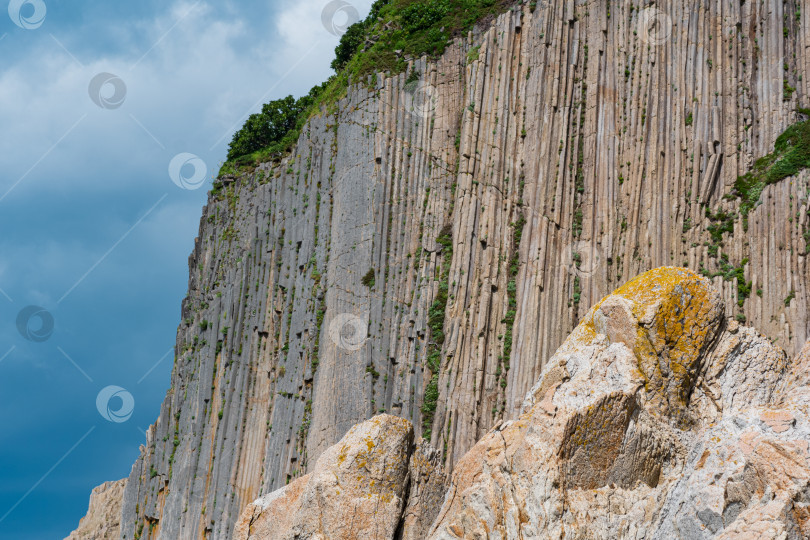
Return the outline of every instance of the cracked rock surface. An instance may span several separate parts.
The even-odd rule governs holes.
[[[107,482],[93,489],[90,498],[88,512],[80,521],[78,528],[69,535],[65,540],[118,540],[121,536],[120,530],[121,508],[122,498],[126,479],[113,482]]]
[[[395,420],[387,414],[355,426],[342,441],[325,452],[312,473],[250,504],[240,521],[235,540],[263,540],[317,538],[431,539],[622,538],[713,539],[717,538],[798,539],[810,537],[810,342],[793,361],[767,338],[724,317],[721,297],[708,280],[684,268],[664,267],[642,274],[596,304],[547,364],[540,379],[526,396],[520,417],[491,429],[458,463],[445,489],[443,471],[430,459],[436,452],[423,440],[413,447],[409,423],[399,419],[395,429],[382,427]],[[354,478],[380,478],[381,470],[362,459],[340,461],[341,456],[363,456],[370,450],[390,453],[388,461],[377,455],[371,462],[393,467],[390,504],[376,504],[378,480],[354,482]],[[370,503],[379,512],[374,529],[366,528]],[[342,527],[325,529],[341,521]]]
[[[728,538],[807,538],[810,533],[810,414],[810,389],[806,384],[810,361],[810,344],[790,363],[784,352],[754,330],[722,318],[723,304],[708,280],[684,269],[660,268],[639,276],[596,305],[547,364],[539,381],[527,395],[521,416],[488,433],[457,465],[443,506],[428,539],[482,538],[666,538],[689,539]]]

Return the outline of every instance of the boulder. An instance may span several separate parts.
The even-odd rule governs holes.
[[[354,426],[339,442],[325,451],[318,460],[312,472],[296,480],[285,487],[259,499],[247,507],[240,517],[235,528],[234,538],[239,540],[270,539],[308,539],[327,540],[356,539],[381,540],[393,538],[401,519],[408,488],[409,462],[414,434],[411,422],[391,415],[383,414]]]
[[[526,397],[520,417],[489,432],[456,466],[445,502],[427,537],[434,539],[481,538],[517,539],[530,538],[664,538],[685,539],[722,538],[810,538],[810,469],[808,458],[810,392],[805,384],[810,372],[810,347],[789,364],[784,352],[753,330],[725,320],[721,298],[706,279],[686,269],[660,268],[639,276],[594,306],[545,367],[539,381]]]

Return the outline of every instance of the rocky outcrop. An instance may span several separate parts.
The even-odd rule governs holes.
[[[457,464],[448,490],[443,487],[441,470],[424,459],[434,451],[422,441],[411,457],[407,482],[403,473],[403,451],[411,451],[410,439],[393,437],[374,448],[386,448],[398,473],[397,504],[386,506],[374,533],[358,534],[350,527],[328,533],[293,527],[290,515],[323,516],[357,508],[355,491],[308,500],[302,493],[315,489],[309,475],[253,503],[241,518],[253,527],[251,536],[237,534],[236,539],[273,540],[291,538],[465,539],[472,538],[691,539],[729,538],[796,539],[810,537],[810,348],[810,342],[792,363],[783,351],[754,330],[725,319],[723,301],[708,280],[686,269],[667,267],[644,273],[598,303],[547,363],[541,377],[525,398],[522,415],[491,430]],[[325,452],[313,471],[334,483],[355,465],[335,462],[334,455],[362,453],[373,446],[363,434],[394,417],[383,416],[356,426],[339,444]],[[359,478],[376,470],[362,464],[348,475]],[[317,524],[331,521],[310,517]]]
[[[93,489],[90,498],[88,512],[80,521],[78,528],[71,533],[65,540],[118,540],[121,536],[120,528],[121,512],[121,505],[126,479],[113,482],[107,482]]]
[[[352,428],[341,441],[322,454],[311,473],[296,480],[287,486],[248,505],[235,528],[234,540],[317,538],[336,540],[364,539],[377,540],[392,539],[398,528],[407,495],[409,474],[409,458],[412,452],[413,430],[410,421],[389,415],[380,415]]]
[[[428,538],[523,538],[527,537],[604,538],[807,538],[810,533],[809,390],[800,383],[810,358],[802,353],[790,366],[783,351],[753,330],[732,322],[726,327],[721,301],[707,280],[683,269],[664,268],[641,275],[596,305],[548,363],[541,378],[526,398],[521,416],[488,433],[457,465],[443,508]]]
[[[551,356],[595,302],[629,278],[657,266],[677,264],[708,274],[723,300],[723,315],[750,323],[794,355],[810,335],[807,305],[810,174],[805,171],[764,188],[758,205],[745,215],[732,188],[737,176],[770,151],[777,136],[799,118],[795,107],[808,104],[810,13],[798,0],[743,2],[674,1],[651,4],[551,0],[518,5],[448,47],[440,59],[414,59],[406,72],[357,82],[337,105],[310,120],[289,157],[219,179],[201,218],[199,237],[189,261],[189,292],[184,304],[170,389],[127,482],[122,509],[122,535],[127,538],[228,538],[245,506],[309,472],[319,457],[355,424],[383,412],[406,418],[437,448],[447,471],[495,425],[518,417],[524,397]],[[680,404],[691,378],[673,382],[652,371],[648,383],[658,388],[650,414],[691,416]],[[673,370],[688,369],[695,360],[674,358]]]

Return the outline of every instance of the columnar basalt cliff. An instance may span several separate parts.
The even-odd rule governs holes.
[[[170,390],[128,479],[122,503],[122,538],[229,538],[244,507],[312,470],[315,461],[356,423],[383,412],[408,419],[432,444],[448,472],[495,424],[518,417],[524,397],[538,379],[544,364],[595,302],[628,279],[654,267],[678,264],[709,275],[724,301],[724,314],[756,327],[793,355],[808,338],[808,171],[799,171],[759,189],[741,189],[737,180],[773,149],[779,135],[806,118],[796,109],[807,106],[810,14],[797,0],[726,2],[675,0],[654,4],[552,0],[519,4],[455,42],[438,58],[412,60],[405,72],[356,81],[342,100],[309,120],[291,154],[220,178],[204,211],[190,266],[189,293],[183,305]]]
[[[423,491],[413,467],[407,472],[403,455],[416,450],[401,425],[408,421],[383,414],[359,425],[320,458],[312,473],[250,505],[240,520],[234,540],[286,540],[308,538],[393,540],[397,538],[444,539],[500,538],[655,539],[711,539],[718,538],[797,539],[810,537],[809,397],[810,345],[792,363],[781,349],[753,330],[724,317],[721,297],[707,279],[683,268],[663,267],[641,275],[596,304],[544,367],[540,380],[526,395],[519,418],[495,426],[458,462],[440,508],[427,528],[409,519],[409,511],[436,508],[413,494]],[[408,499],[408,512],[403,512],[403,496]],[[390,531],[399,518],[398,535]]]

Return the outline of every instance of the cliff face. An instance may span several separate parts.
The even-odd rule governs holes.
[[[317,458],[356,423],[382,411],[409,419],[440,451],[449,470],[496,422],[515,417],[544,363],[595,302],[622,282],[652,267],[673,264],[720,274],[712,279],[725,300],[726,315],[744,318],[793,354],[808,337],[807,295],[808,175],[806,171],[764,188],[759,205],[746,215],[731,192],[735,179],[771,150],[778,135],[799,119],[795,107],[806,104],[810,15],[797,1],[713,2],[679,0],[652,6],[562,0],[519,6],[450,47],[438,61],[415,60],[407,73],[360,82],[338,106],[309,121],[291,156],[223,181],[204,209],[178,335],[171,388],[125,487],[121,526],[123,538],[228,538],[245,505],[308,471]]]
[[[255,502],[243,513],[233,540],[288,540],[307,538],[395,540],[403,537],[437,540],[485,538],[666,539],[796,539],[810,536],[810,467],[808,463],[810,346],[791,362],[783,351],[751,328],[726,320],[720,295],[706,279],[686,269],[663,266],[633,279],[593,307],[544,367],[541,378],[526,396],[519,417],[495,426],[457,464],[449,484],[436,492],[441,508],[425,499],[413,463],[425,461],[404,433],[408,421],[384,414],[358,425],[319,458],[313,472]],[[426,527],[408,518],[413,511],[432,509]],[[412,452],[409,484],[403,455]],[[390,525],[400,521],[395,535]]]

